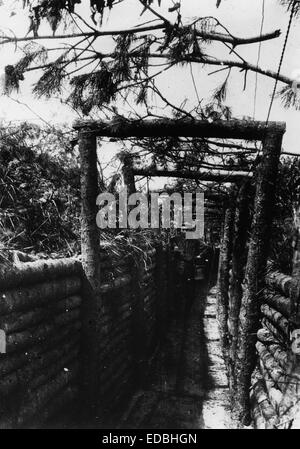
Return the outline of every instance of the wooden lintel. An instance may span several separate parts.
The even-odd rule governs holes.
[[[86,129],[90,132],[94,132],[97,136],[118,138],[141,137],[169,137],[176,136],[199,137],[224,138],[255,140],[263,140],[266,136],[269,130],[282,135],[285,131],[285,122],[269,122],[269,123],[258,121],[233,120],[227,121],[208,121],[186,118],[177,120],[165,118],[166,119],[142,120],[138,120],[116,119],[109,121],[78,120],[73,125],[75,129],[83,131]]]
[[[240,182],[244,181],[247,177],[251,177],[251,172],[250,174],[238,172],[239,173],[231,172],[202,172],[198,171],[174,170],[150,169],[152,168],[139,169],[135,168],[132,173],[137,176],[160,177],[169,177],[191,179],[206,181],[209,181],[225,183]]]

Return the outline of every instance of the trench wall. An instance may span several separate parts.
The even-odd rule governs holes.
[[[253,422],[256,428],[300,428],[300,416],[299,412],[300,394],[300,329],[300,314],[298,309],[299,305],[300,289],[299,280],[283,274],[277,271],[272,271],[266,277],[266,283],[261,302],[261,326],[257,333],[256,349],[257,353],[257,362],[252,377],[250,397]]]
[[[83,377],[85,343],[85,304],[88,299],[80,260],[69,258],[53,260],[41,260],[0,268],[0,428],[43,427],[46,423],[59,424],[65,413],[78,412],[85,396]],[[167,320],[167,309],[172,289],[172,254],[168,248],[156,247],[143,252],[143,258],[123,258],[115,259],[106,254],[101,255],[101,309],[98,316],[96,350],[98,354],[97,372],[100,377],[99,401],[103,411],[111,408],[135,387],[157,346]]]

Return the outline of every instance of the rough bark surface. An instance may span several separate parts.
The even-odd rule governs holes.
[[[82,399],[85,408],[89,410],[93,413],[97,407],[97,399],[99,388],[98,358],[97,350],[101,333],[100,323],[101,323],[100,317],[102,312],[100,292],[100,260],[99,231],[96,224],[96,200],[98,192],[97,163],[97,152],[96,137],[90,129],[86,128],[79,133],[79,147],[81,167],[81,240],[82,262],[84,272],[82,289],[83,301],[83,345],[82,349],[83,365],[82,380],[84,393]]]
[[[253,139],[262,139],[268,134],[266,133],[274,128],[283,134],[285,130],[285,123],[281,122],[269,122],[267,127],[265,121],[261,122],[257,121],[253,122],[244,120],[218,121],[210,122],[206,120],[198,120],[189,118],[177,120],[164,118],[165,119],[159,119],[139,121],[133,120],[113,120],[109,122],[102,121],[80,120],[74,124],[74,128],[80,129],[88,127],[93,130],[97,135],[102,136],[121,138],[130,137],[164,137],[176,136],[199,137],[231,138],[252,140]]]
[[[238,327],[241,302],[243,292],[242,289],[242,284],[247,256],[247,249],[246,245],[250,227],[250,210],[249,205],[252,195],[252,189],[249,183],[245,182],[240,188],[237,199],[237,204],[235,216],[233,245],[232,256],[232,265],[230,281],[229,296],[229,311],[228,322],[230,343],[229,356],[229,377],[231,387],[233,393],[235,388],[235,375],[234,370],[236,358],[238,338]]]
[[[225,211],[223,235],[221,244],[218,279],[218,296],[217,309],[219,328],[223,353],[226,365],[228,366],[229,356],[229,338],[228,321],[229,299],[229,272],[232,253],[233,228],[235,211],[234,192],[233,189],[230,196],[230,201]]]
[[[237,401],[236,412],[238,417],[242,422],[246,423],[250,422],[249,409],[249,392],[251,381],[251,374],[254,368],[256,359],[256,353],[255,349],[256,335],[259,327],[260,307],[260,297],[264,284],[264,279],[271,227],[277,175],[279,158],[281,150],[282,134],[274,128],[268,135],[264,142],[263,153],[257,171],[255,203],[247,261],[243,286],[243,295],[240,313],[239,337],[238,341],[239,349],[236,366],[237,386],[237,390],[236,397]]]
[[[147,168],[134,168],[133,171],[134,175],[141,176],[169,177],[176,177],[190,179],[195,179],[204,181],[221,182],[241,182],[252,175],[245,172],[221,171],[207,171],[185,170],[168,170],[158,169],[149,167]]]
[[[131,194],[136,192],[135,182],[132,161],[132,157],[128,156],[125,156],[123,160],[123,166],[122,171],[123,173],[124,183],[127,188],[127,191],[128,195],[132,195]]]

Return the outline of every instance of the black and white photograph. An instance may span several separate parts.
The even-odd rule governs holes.
[[[95,435],[95,447],[169,444],[199,446],[203,430],[277,430],[300,429],[300,146],[300,0],[0,0],[0,431],[17,430],[70,431],[76,437],[78,430]]]

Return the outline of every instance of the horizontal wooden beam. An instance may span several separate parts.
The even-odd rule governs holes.
[[[203,193],[204,195],[205,203],[205,207],[210,207],[213,205],[219,207],[221,207],[223,204],[227,199],[227,197],[225,193],[216,193],[209,191],[205,191],[201,192],[197,190],[197,191],[194,192]],[[157,189],[151,190],[150,189],[149,194],[154,193],[163,194],[161,193],[166,193],[171,194],[177,192],[175,193],[180,193],[182,196],[185,192],[188,193],[188,191],[186,190],[181,190],[183,189],[176,190],[176,188],[169,188],[167,187],[163,189]],[[207,200],[211,200],[208,203]]]
[[[235,143],[226,142],[212,141],[214,140],[205,139],[205,141],[207,144],[214,145],[218,147],[224,148],[228,148],[236,150],[244,150],[241,152],[243,155],[244,151],[251,153],[255,153],[259,150],[255,147],[247,147],[247,146]],[[236,152],[236,154],[240,154],[240,152]]]
[[[266,122],[238,120],[222,121],[207,121],[188,118],[178,119],[167,119],[139,120],[116,119],[109,121],[79,120],[75,122],[73,126],[82,133],[93,132],[98,136],[119,138],[140,137],[172,137],[176,136],[197,137],[227,138],[253,140],[263,140],[269,130],[283,134],[286,128],[284,122],[269,122],[266,126]]]
[[[205,211],[205,216],[210,215],[218,215],[222,216],[223,215],[223,211],[222,209],[214,208],[206,208],[205,206],[204,213]]]
[[[231,172],[212,171],[204,172],[197,171],[175,170],[167,170],[147,168],[141,169],[133,168],[133,174],[137,176],[154,177],[169,177],[189,179],[199,180],[203,181],[222,182],[234,183],[244,181],[247,177],[251,177],[251,172],[250,174],[238,172],[239,173]]]

